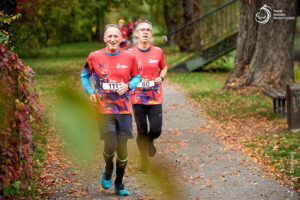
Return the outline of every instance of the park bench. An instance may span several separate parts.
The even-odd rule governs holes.
[[[265,95],[269,97],[273,100],[273,112],[276,113],[282,114],[283,119],[284,118],[286,113],[286,105],[285,107],[286,101],[286,90],[282,89],[274,90],[268,90],[266,89],[262,91],[264,95]]]

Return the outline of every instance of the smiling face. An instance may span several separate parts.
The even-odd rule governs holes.
[[[144,43],[149,43],[149,42],[152,37],[152,26],[148,23],[140,23],[137,28],[136,35],[138,38],[138,42],[141,43],[146,44]]]
[[[121,33],[119,29],[114,27],[109,27],[106,31],[104,37],[104,41],[106,44],[106,51],[111,54],[116,54],[119,49],[120,44],[121,40]]]

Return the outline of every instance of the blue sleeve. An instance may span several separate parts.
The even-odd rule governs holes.
[[[91,75],[89,75],[84,69],[81,74],[81,82],[83,87],[88,95],[91,95],[89,94],[96,92],[92,89],[90,79]]]
[[[132,77],[131,81],[129,83],[131,86],[131,90],[135,90],[135,89],[139,83],[141,79],[140,74],[135,75],[137,76]]]

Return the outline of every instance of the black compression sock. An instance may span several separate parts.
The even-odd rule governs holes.
[[[105,179],[108,180],[111,178],[114,166],[113,163],[114,154],[110,155],[109,155],[104,152],[103,151],[103,156],[106,164],[105,167],[106,175]]]
[[[127,157],[125,160],[120,160],[118,157],[116,164],[116,172],[117,176],[115,182],[117,184],[122,183],[124,174],[125,174],[125,169],[127,165],[128,159]]]

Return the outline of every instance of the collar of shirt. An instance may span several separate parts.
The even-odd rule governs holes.
[[[111,54],[106,51],[105,51],[107,55],[112,56],[117,56],[119,54],[120,50],[120,48],[117,53],[113,54]]]
[[[144,50],[143,50],[138,47],[137,47],[139,51],[144,52],[144,53],[150,51],[150,45],[149,48]]]

